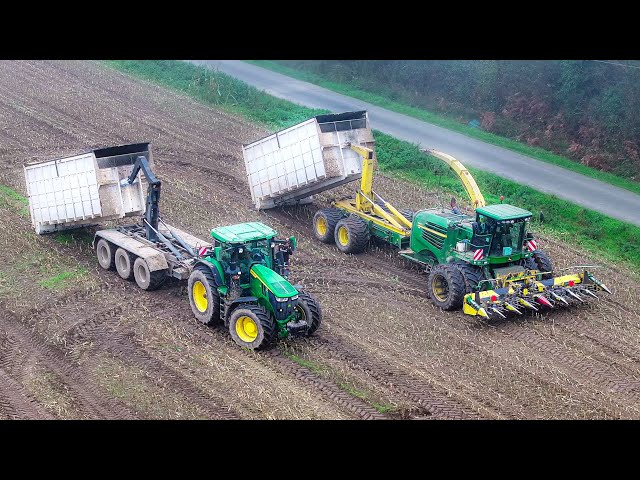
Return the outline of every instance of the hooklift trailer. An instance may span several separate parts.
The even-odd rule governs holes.
[[[124,280],[134,280],[141,289],[150,291],[160,288],[169,277],[188,281],[189,299],[194,316],[208,326],[223,321],[235,343],[250,349],[264,349],[277,337],[286,337],[291,334],[307,336],[313,334],[322,322],[322,311],[316,300],[299,285],[289,284],[289,260],[296,248],[296,238],[278,239],[276,231],[261,223],[253,222],[216,228],[211,231],[213,242],[206,242],[163,222],[159,210],[161,182],[153,173],[150,144],[142,143],[101,149],[54,161],[25,166],[25,175],[29,192],[32,221],[38,234],[95,224],[106,219],[115,219],[140,214],[143,203],[147,206],[140,224],[130,224],[96,231],[93,243],[99,265],[106,270],[115,270]],[[146,201],[142,201],[143,173],[147,186]]]

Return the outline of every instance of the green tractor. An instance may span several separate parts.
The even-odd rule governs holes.
[[[214,240],[211,247],[202,252],[188,279],[188,287],[190,304],[195,317],[204,324],[211,325],[221,322],[228,328],[233,339],[238,345],[251,349],[264,349],[277,337],[284,338],[290,335],[309,336],[317,330],[322,321],[322,311],[317,301],[299,285],[293,285],[287,280],[289,275],[289,259],[296,248],[295,236],[285,240],[277,239],[277,231],[261,223],[252,222],[212,229],[211,234]]]

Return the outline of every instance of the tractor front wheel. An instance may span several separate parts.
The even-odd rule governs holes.
[[[553,265],[551,260],[545,252],[541,250],[535,250],[532,257],[527,258],[521,261],[521,265],[523,265],[526,269],[531,270],[536,270],[540,272],[553,272]],[[553,277],[553,273],[544,273],[538,278],[543,279],[548,279]]]
[[[308,327],[304,335],[309,336],[313,334],[319,327],[322,321],[322,311],[320,306],[316,299],[309,294],[299,289],[299,294],[298,303],[296,307],[296,311],[298,315],[298,320],[303,320],[307,323]]]
[[[211,325],[220,321],[220,299],[214,277],[210,270],[205,267],[196,267],[189,276],[188,283],[189,300],[192,311],[197,320],[206,325]]]
[[[335,208],[328,208],[317,211],[313,218],[314,233],[317,239],[323,243],[330,244],[334,242],[334,234],[336,225],[343,216],[339,210]]]
[[[335,230],[335,238],[336,246],[344,253],[350,253],[354,254],[361,253],[366,247],[370,239],[369,225],[360,218],[353,216],[342,218],[336,225]]]
[[[461,308],[466,289],[465,282],[462,272],[454,264],[440,264],[432,268],[428,278],[429,293],[433,303],[438,307],[444,310],[453,310]]]
[[[542,280],[546,279],[553,278],[553,264],[549,256],[544,251],[540,250],[535,250],[532,258],[536,265],[537,265],[537,269],[541,272],[549,272],[542,275]]]
[[[452,263],[462,274],[465,285],[465,293],[471,293],[475,292],[479,290],[478,286],[480,282],[485,279],[483,270],[481,268],[462,261],[457,261]]]
[[[253,350],[263,349],[271,344],[276,335],[276,323],[259,305],[244,304],[235,309],[231,315],[229,321],[229,331],[231,336],[236,343],[241,346]]]

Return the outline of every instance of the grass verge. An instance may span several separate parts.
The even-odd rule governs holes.
[[[29,203],[28,199],[9,187],[0,184],[0,207],[7,207],[18,212],[21,216],[29,216]]]
[[[80,277],[89,271],[83,267],[79,267],[70,271],[64,271],[56,275],[50,277],[39,282],[39,284],[43,287],[51,290],[64,288],[70,284],[72,280],[74,280]]]
[[[621,188],[640,194],[640,183],[589,167],[541,148],[528,145],[461,123],[458,120],[392,100],[379,93],[361,90],[355,87],[341,83],[330,81],[321,76],[311,72],[296,69],[282,65],[275,61],[263,60],[253,60],[247,62],[300,80],[315,84],[324,88],[400,113],[404,114],[483,141],[545,162],[554,164],[564,168]]]
[[[505,196],[505,202],[530,210],[536,215],[543,209],[545,216],[545,225],[535,225],[537,231],[581,247],[600,257],[616,263],[623,261],[636,271],[640,271],[640,257],[636,253],[640,248],[640,228],[527,187],[480,170],[470,169],[489,203],[498,203],[500,194]],[[273,97],[231,77],[180,61],[109,61],[105,64],[134,76],[187,94],[199,102],[243,115],[248,119],[271,129],[285,128],[325,111],[303,107]],[[465,198],[466,194],[460,182],[441,161],[422,153],[416,145],[374,131],[379,168],[387,174],[414,182],[430,190],[437,190],[453,194],[460,198]],[[418,205],[413,207],[427,207],[427,205]]]

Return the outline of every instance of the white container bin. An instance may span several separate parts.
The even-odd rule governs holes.
[[[374,148],[374,141],[366,111],[337,114],[320,115],[251,143],[243,146],[243,155],[253,202],[257,209],[267,209],[279,205],[297,203],[312,195],[361,178],[362,162],[360,156],[348,147],[348,143]]]
[[[48,233],[97,224],[103,221],[143,214],[145,210],[146,181],[140,181],[141,176],[131,185],[120,185],[120,181],[128,177],[138,155],[144,155],[152,162],[149,143],[141,143],[93,150],[77,155],[25,166],[24,170],[29,199],[30,212],[33,226],[38,234]]]

